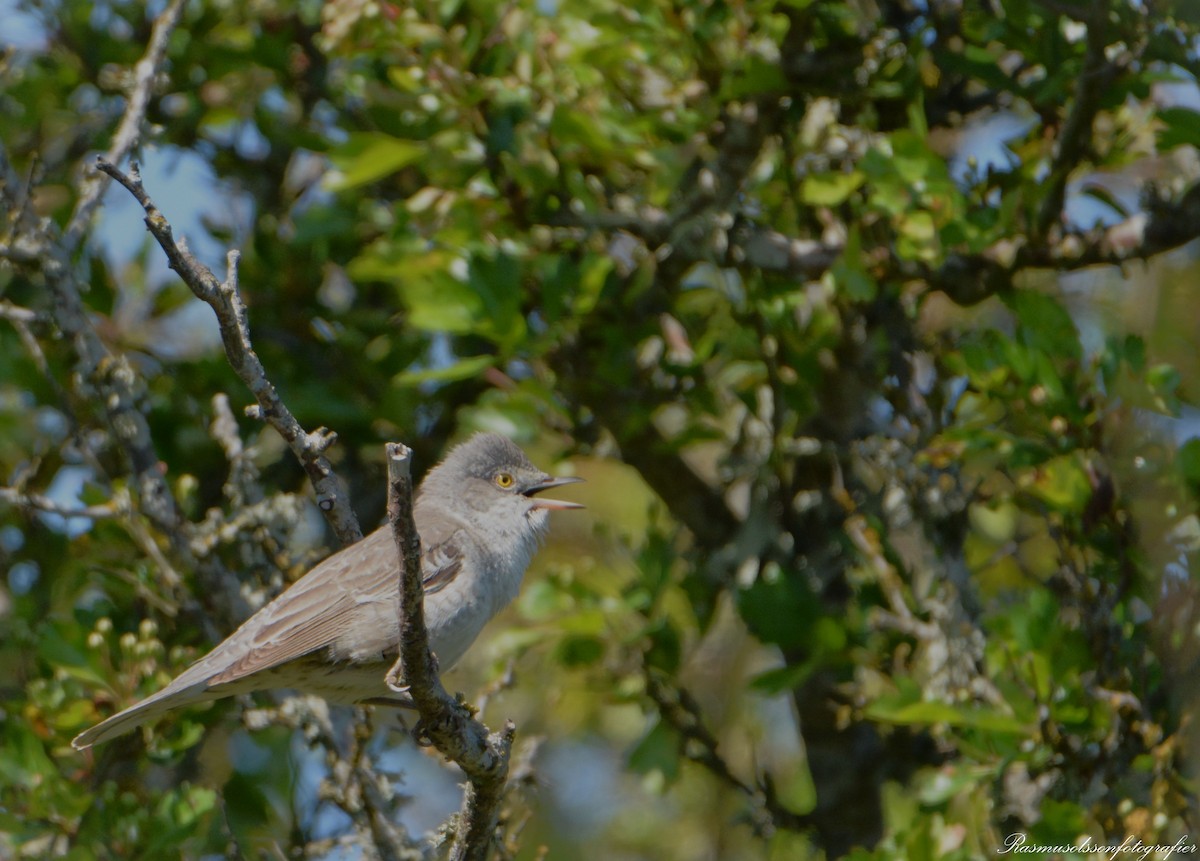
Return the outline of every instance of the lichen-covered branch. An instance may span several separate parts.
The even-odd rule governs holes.
[[[473,717],[470,707],[450,696],[439,680],[436,661],[430,650],[423,605],[419,536],[413,519],[411,450],[400,444],[387,444],[389,486],[388,513],[400,558],[399,657],[386,678],[390,687],[409,693],[420,715],[419,733],[462,769],[468,779],[450,854],[451,861],[484,861],[490,854],[506,783],[515,725],[509,720],[500,733],[493,732]]]
[[[145,418],[137,406],[143,394],[141,380],[122,356],[110,353],[95,330],[80,297],[81,289],[71,258],[87,228],[90,216],[99,202],[107,181],[86,182],[65,231],[60,234],[51,219],[36,219],[28,206],[29,194],[15,174],[5,152],[0,147],[0,212],[8,216],[0,256],[31,272],[40,272],[54,299],[53,318],[59,329],[71,339],[78,359],[79,379],[95,389],[105,410],[108,425],[130,463],[140,508],[169,538],[185,559],[190,557],[180,527],[181,519],[175,500],[161,470]],[[155,21],[149,46],[136,67],[129,98],[109,151],[113,157],[122,158],[137,144],[154,82],[161,70],[170,34],[177,25],[186,0],[173,0]],[[8,303],[4,316],[17,324],[34,322]]]
[[[146,192],[135,163],[128,174],[101,157],[97,163],[99,169],[115,179],[131,193],[146,212],[145,224],[166,254],[171,268],[178,273],[193,294],[210,306],[216,315],[227,358],[231,366],[253,394],[257,402],[247,413],[268,423],[280,433],[304,468],[316,492],[318,505],[343,545],[349,545],[362,538],[362,534],[345,488],[324,453],[336,440],[336,433],[325,428],[309,432],[304,430],[271,383],[251,343],[246,308],[241,296],[237,275],[238,251],[229,251],[226,279],[222,282],[181,243],[176,241],[170,224]]]
[[[190,557],[180,528],[181,518],[172,492],[162,472],[145,417],[138,406],[144,395],[142,380],[122,355],[111,353],[98,334],[83,303],[78,276],[55,225],[48,219],[35,219],[22,201],[23,187],[5,153],[0,146],[0,209],[9,216],[0,253],[18,268],[44,281],[52,299],[51,314],[59,330],[69,339],[77,358],[76,367],[81,396],[87,397],[89,388],[104,411],[107,426],[128,460],[140,510],[171,540],[184,559]]]
[[[115,499],[107,503],[92,505],[67,505],[38,493],[28,493],[12,487],[0,487],[0,501],[25,510],[50,514],[65,518],[109,519],[124,516],[126,512],[127,500]]]
[[[5,319],[15,323],[23,324],[40,323],[46,321],[45,315],[35,311],[15,305],[7,300],[0,300],[0,319]]]

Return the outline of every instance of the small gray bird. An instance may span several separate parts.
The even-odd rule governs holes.
[[[398,656],[399,559],[390,526],[386,526],[326,559],[253,616],[223,642],[160,691],[78,735],[71,744],[81,750],[125,733],[173,708],[258,690],[290,688],[321,696],[333,702],[411,705],[411,701],[385,684],[385,676]],[[517,595],[523,575],[548,527],[549,511],[584,507],[578,504],[535,496],[540,492],[580,480],[573,477],[555,478],[537,469],[514,443],[495,434],[478,434],[452,450],[424,479],[415,501],[414,518],[421,541],[425,612],[431,647],[443,671],[457,663],[487,622]]]

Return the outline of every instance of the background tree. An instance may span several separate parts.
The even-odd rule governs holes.
[[[0,556],[8,576],[0,591],[0,849],[17,857],[418,857],[424,831],[455,807],[445,777],[405,741],[390,716],[330,713],[317,701],[266,698],[186,711],[85,759],[68,748],[74,733],[161,684],[332,546],[382,517],[385,440],[405,440],[426,468],[453,437],[483,427],[517,438],[543,463],[567,456],[584,476],[591,521],[563,522],[518,604],[449,684],[519,731],[495,848],[500,857],[811,858],[984,857],[1015,832],[1043,844],[1193,839],[1199,447],[1194,438],[1195,266],[1187,244],[1200,233],[1195,10],[1185,3],[932,2],[439,3],[83,4],[21,4],[36,44],[6,50],[0,70]],[[209,311],[163,266],[157,245],[123,260],[106,250],[141,227],[94,166],[96,155],[146,163],[146,188],[170,222],[198,195],[215,201],[192,245],[220,273],[234,248],[254,349],[279,401],[222,352]],[[154,186],[171,160],[207,172],[174,196]]]

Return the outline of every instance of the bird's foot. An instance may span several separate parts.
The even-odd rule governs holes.
[[[385,683],[390,690],[397,693],[407,693],[411,686],[405,683],[405,677],[402,660],[398,658],[385,676]]]

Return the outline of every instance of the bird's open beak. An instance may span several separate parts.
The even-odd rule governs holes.
[[[565,477],[551,477],[547,476],[544,480],[526,490],[523,495],[531,498],[535,509],[559,510],[578,509],[586,507],[578,503],[546,498],[534,498],[535,495],[543,491],[566,485],[585,481],[580,477],[575,476]]]

